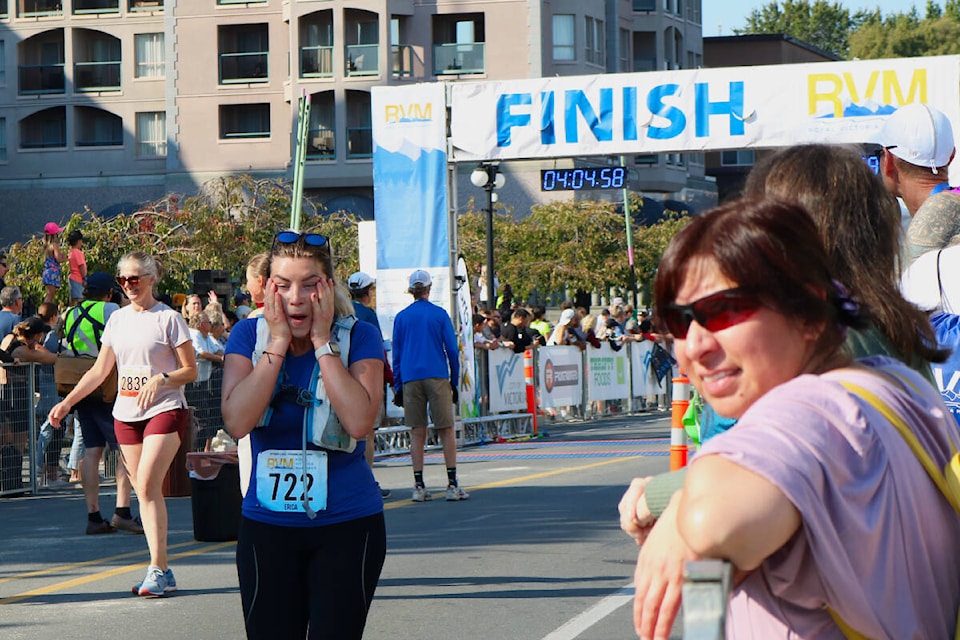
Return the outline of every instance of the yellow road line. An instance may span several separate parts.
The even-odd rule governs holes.
[[[18,574],[4,578],[0,578],[0,584],[19,579],[29,578],[52,574],[65,572],[70,570],[87,566],[99,564],[131,557],[142,556],[147,550],[141,550],[113,556],[86,561]],[[197,540],[168,546],[168,550],[188,546],[199,544]]]
[[[142,562],[96,573],[14,595],[0,600],[0,605],[9,605],[38,596],[55,592],[107,578],[119,575],[147,567],[148,562]],[[218,550],[236,544],[235,540],[204,546],[187,551],[171,555],[169,559],[173,560]],[[126,557],[132,554],[123,554],[114,558]],[[184,543],[180,545],[193,543]]]
[[[513,478],[467,487],[471,492],[475,491],[518,484],[529,481],[572,472],[582,471],[607,465],[628,461],[632,461],[647,457],[643,455],[638,455],[627,457],[610,459],[575,467],[565,468],[549,471]],[[402,500],[385,504],[385,511],[414,503],[412,500]]]
[[[0,599],[0,605],[13,604],[30,598],[111,577],[146,567],[147,563],[142,562],[84,576],[71,580],[36,589]],[[583,465],[532,474],[468,487],[471,492],[512,485],[567,473],[582,471],[607,465],[640,459],[646,456],[640,455],[610,459]],[[20,574],[6,578],[0,579],[0,583],[14,580],[51,574],[78,568],[141,555],[145,551],[137,551],[83,562]],[[169,559],[177,559],[218,550],[237,543],[229,541],[171,555]],[[412,500],[402,500],[385,504],[385,511],[412,504]],[[198,544],[194,541],[169,546],[171,549]]]

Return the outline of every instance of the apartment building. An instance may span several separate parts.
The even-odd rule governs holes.
[[[204,181],[223,174],[245,172],[263,176],[292,176],[298,98],[303,92],[312,96],[304,190],[330,209],[346,208],[372,214],[372,154],[370,92],[372,86],[418,82],[488,80],[688,68],[702,65],[701,0],[171,0],[0,0],[0,201],[3,205],[0,246],[36,233],[47,220],[61,220],[85,207],[108,216],[172,192],[193,194]],[[715,186],[706,178],[701,154],[663,154],[631,158],[631,189],[694,202],[715,199]],[[520,215],[541,200],[538,163],[513,163],[503,168],[509,179],[500,199]],[[479,191],[468,182],[472,167],[459,167],[457,206]],[[610,157],[553,161],[552,166],[620,162]]]

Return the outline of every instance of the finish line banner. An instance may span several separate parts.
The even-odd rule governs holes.
[[[953,123],[960,123],[960,56],[929,57],[686,70],[451,84],[450,90],[452,160],[461,161],[632,154],[787,146],[799,143],[873,143],[886,117],[902,105],[917,102],[930,104],[942,110]]]

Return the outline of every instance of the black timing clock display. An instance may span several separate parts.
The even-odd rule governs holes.
[[[623,189],[626,182],[627,169],[623,167],[588,167],[584,168],[541,170],[541,191],[570,191],[604,189]]]

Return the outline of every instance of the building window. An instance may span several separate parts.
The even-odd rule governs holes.
[[[165,112],[160,111],[156,112],[142,112],[136,114],[136,134],[137,142],[136,155],[142,157],[165,157],[167,153],[166,126],[165,121]]]
[[[25,149],[35,149],[66,148],[66,111],[64,106],[48,108],[33,114],[20,121],[20,148]]]
[[[553,61],[576,61],[575,44],[575,16],[571,14],[558,14],[553,16]]]
[[[363,159],[372,157],[372,119],[370,107],[370,93],[362,91],[346,91],[347,103],[347,159]]]
[[[220,105],[220,139],[249,138],[270,138],[270,103]]]
[[[755,152],[751,149],[742,149],[738,150],[721,151],[721,166],[752,166],[755,161]]]
[[[5,57],[5,41],[0,39],[0,85],[5,85],[6,83],[5,68],[6,70]]]
[[[606,62],[605,55],[604,21],[587,16],[585,19],[585,61],[600,66],[604,66]]]
[[[310,122],[307,149],[307,160],[331,160],[335,158],[336,150],[335,127],[335,100],[333,91],[327,91],[313,94],[311,99]]]
[[[480,14],[462,14],[438,15],[433,17],[433,75],[456,75],[485,73],[485,31],[484,14]]]
[[[74,14],[111,14],[120,13],[119,0],[73,0],[73,10]]]
[[[0,117],[0,162],[7,162],[7,145],[6,122],[6,117]]]
[[[136,59],[135,74],[136,78],[163,78],[165,74],[165,58],[164,33],[135,34]]]
[[[219,27],[220,84],[260,82],[268,82],[269,52],[268,28],[266,24],[250,24],[246,25],[225,25]]]
[[[122,120],[119,116],[99,108],[79,106],[75,108],[75,143],[77,147],[90,147],[123,146],[123,125]]]
[[[633,0],[633,11],[656,11],[656,0]]]

